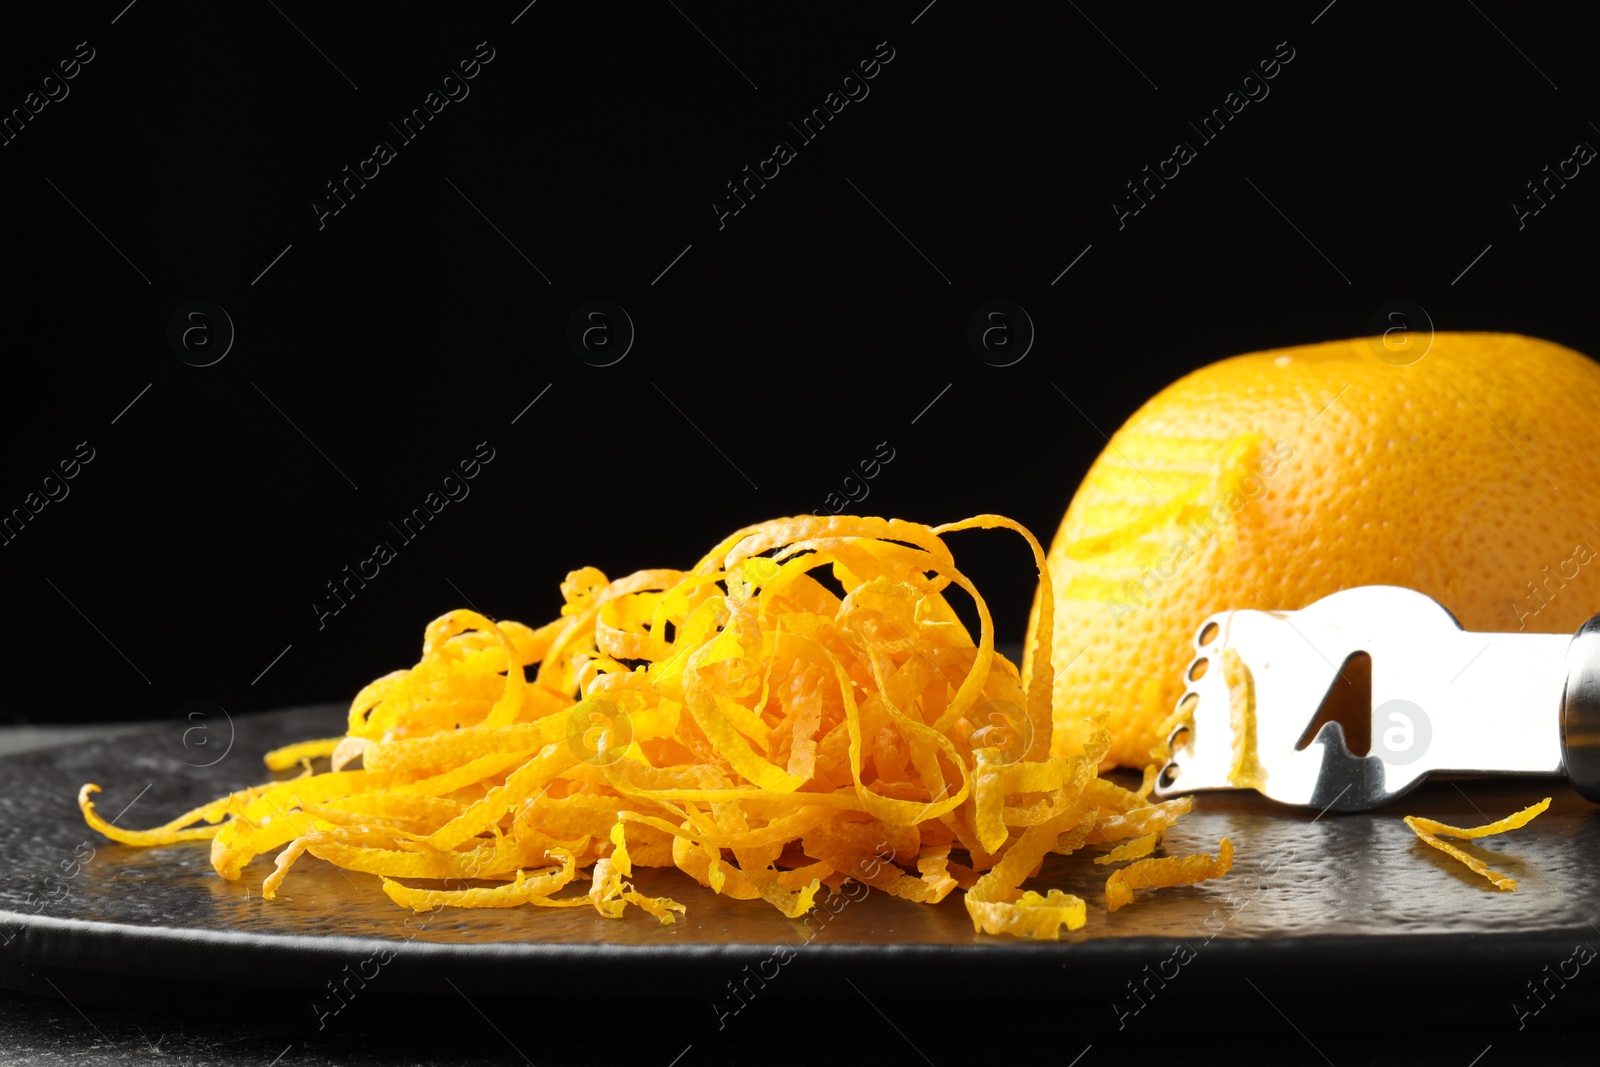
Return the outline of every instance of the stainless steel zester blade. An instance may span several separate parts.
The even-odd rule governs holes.
[[[1600,615],[1571,635],[1466,632],[1442,605],[1417,591],[1393,586],[1366,586],[1335,593],[1297,611],[1235,610],[1212,615],[1198,627],[1181,706],[1193,712],[1170,736],[1171,757],[1158,776],[1154,794],[1164,798],[1198,791],[1252,787],[1283,803],[1337,810],[1366,810],[1390,802],[1434,772],[1481,775],[1566,775],[1584,797],[1600,803]],[[1328,697],[1349,658],[1360,651],[1371,657],[1371,750],[1361,757],[1351,752],[1340,722],[1327,721],[1302,749],[1296,747]],[[1218,659],[1230,647],[1248,669],[1254,692],[1254,716],[1236,713]],[[1255,783],[1238,781],[1239,756],[1251,747],[1262,771]]]

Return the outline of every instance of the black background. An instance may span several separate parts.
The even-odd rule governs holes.
[[[0,38],[0,110],[20,107],[41,76],[87,40],[95,58],[0,151],[5,204],[4,368],[0,375],[0,513],[10,513],[83,440],[96,458],[0,552],[4,619],[0,722],[162,718],[198,698],[241,712],[350,695],[368,679],[414,662],[425,622],[458,605],[538,624],[556,614],[560,578],[573,567],[686,566],[738,524],[819,509],[881,441],[895,451],[855,510],[938,523],[985,510],[1011,514],[1047,539],[1103,440],[1150,394],[1187,371],[1240,352],[1360,335],[1386,301],[1412,300],[1442,329],[1517,331],[1600,353],[1590,309],[1598,179],[1585,170],[1519,230],[1511,198],[1597,131],[1591,46],[1575,8],[1533,10],[1504,3],[1189,5],[788,4],[523,2],[460,8],[113,2],[56,7]],[[957,559],[989,594],[1002,640],[1020,641],[1034,582],[1022,544],[999,534],[963,534]],[[604,368],[580,362],[564,339],[570,313],[591,298],[626,307],[638,334],[625,360]],[[224,306],[238,333],[226,359],[202,369],[181,361],[165,340],[173,309],[194,298]],[[1026,359],[996,368],[968,349],[967,317],[991,298],[1025,307],[1038,335]],[[410,145],[387,129],[482,41],[495,57]],[[485,440],[496,457],[411,545],[388,530]],[[1211,144],[1189,130],[1283,41],[1295,57]],[[810,145],[788,130],[883,41],[894,56]],[[1120,229],[1110,201],[1182,138],[1199,156]],[[798,157],[720,228],[711,200],[782,138]],[[384,138],[397,157],[320,228],[310,204]],[[399,556],[320,628],[313,601],[384,539]]]

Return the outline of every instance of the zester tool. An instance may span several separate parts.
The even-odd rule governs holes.
[[[1340,591],[1297,611],[1234,610],[1215,614],[1199,625],[1179,707],[1191,712],[1168,740],[1172,755],[1157,777],[1154,793],[1161,798],[1208,790],[1252,788],[1282,803],[1338,811],[1369,810],[1398,798],[1431,774],[1566,776],[1583,797],[1600,804],[1600,614],[1571,635],[1467,632],[1444,606],[1418,591],[1392,586],[1367,586]],[[1364,756],[1351,752],[1342,723],[1329,719],[1308,739],[1306,735],[1336,686],[1346,681],[1359,652],[1370,658],[1371,745]],[[1248,670],[1254,697],[1252,715],[1235,707],[1219,659],[1231,648]],[[1254,769],[1241,783],[1241,761]]]

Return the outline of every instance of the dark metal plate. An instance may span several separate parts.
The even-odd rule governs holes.
[[[1266,995],[1359,982],[1364,989],[1446,988],[1501,975],[1504,1006],[1582,942],[1600,942],[1600,817],[1564,785],[1533,780],[1429,784],[1398,807],[1466,823],[1498,817],[1554,791],[1553,808],[1525,830],[1484,842],[1481,854],[1520,882],[1517,893],[1500,892],[1416,840],[1396,810],[1350,815],[1283,809],[1250,794],[1207,794],[1167,837],[1167,852],[1214,851],[1220,836],[1231,837],[1239,857],[1228,879],[1162,894],[1109,916],[1100,889],[1108,869],[1079,858],[1053,858],[1039,882],[1078,893],[1090,902],[1085,928],[1051,943],[976,936],[958,897],[928,908],[871,894],[857,903],[838,896],[808,924],[788,921],[763,904],[720,899],[674,872],[640,872],[640,888],[672,895],[689,906],[685,920],[666,928],[632,910],[624,921],[603,920],[588,909],[457,911],[412,916],[383,897],[375,877],[345,873],[309,857],[295,868],[276,903],[259,898],[264,859],[231,884],[212,873],[205,842],[142,850],[112,845],[84,826],[75,807],[76,790],[86,780],[102,784],[101,810],[132,826],[154,825],[215,795],[262,780],[261,753],[287,741],[341,732],[342,709],[324,705],[212,724],[214,753],[231,740],[226,757],[201,768],[179,725],[0,760],[0,984],[137,1004],[152,991],[255,987],[333,1008],[335,992],[376,989],[387,997],[437,992],[443,976],[472,998],[520,994],[549,982],[602,988],[624,976],[628,985],[735,1008],[738,989],[757,990],[786,971],[789,994],[835,987],[842,976],[879,988],[896,979],[955,975],[974,996],[1054,995],[1077,988],[1099,992],[1101,1022],[1126,1024],[1140,1006],[1126,983],[1175,982],[1200,959],[1211,976],[1245,975]]]

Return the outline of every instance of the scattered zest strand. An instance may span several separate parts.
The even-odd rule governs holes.
[[[1491,836],[1521,827],[1547,809],[1551,802],[1549,797],[1502,819],[1479,827],[1463,828],[1452,826],[1422,817],[1406,816],[1404,820],[1423,842],[1455,858],[1474,872],[1486,878],[1500,890],[1515,891],[1517,884],[1513,878],[1491,870],[1479,860],[1440,838],[1445,836],[1461,839],[1473,839]]]

